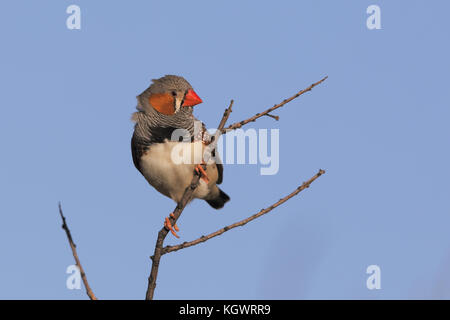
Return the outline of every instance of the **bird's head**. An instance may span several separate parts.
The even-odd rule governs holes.
[[[138,98],[141,108],[145,109],[149,107],[165,115],[173,115],[180,111],[183,107],[192,107],[202,102],[202,99],[198,96],[189,83],[182,77],[174,75],[167,75],[161,78],[152,80],[153,82],[148,89],[143,92]]]

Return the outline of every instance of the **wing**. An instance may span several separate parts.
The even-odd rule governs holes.
[[[133,162],[137,170],[141,172],[142,173],[140,165],[140,159],[145,152],[146,148],[145,144],[141,143],[139,139],[135,133],[134,133],[131,140],[131,150],[132,154]]]

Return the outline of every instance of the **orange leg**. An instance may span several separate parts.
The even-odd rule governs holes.
[[[175,225],[175,230],[174,229],[172,226],[170,221],[168,217],[166,217],[164,222],[164,226],[167,230],[171,231],[171,232],[175,237],[179,238],[179,237],[176,233],[175,231],[176,229],[177,231],[179,230],[177,226]],[[173,215],[172,213],[171,215]]]
[[[203,169],[202,164],[205,164],[204,163],[196,165],[195,169],[197,173],[201,174],[201,179],[205,181],[207,183],[209,183],[209,179],[205,170]]]

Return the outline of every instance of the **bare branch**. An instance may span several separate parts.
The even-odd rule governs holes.
[[[97,298],[89,285],[86,275],[80,261],[77,253],[76,246],[74,242],[70,231],[66,222],[66,218],[63,214],[61,203],[58,204],[59,208],[59,212],[63,223],[61,227],[65,230],[72,252],[72,253],[76,262],[76,264],[79,269],[84,286],[85,286],[86,292],[88,296],[91,300],[97,300]]]
[[[292,193],[279,201],[270,207],[262,210],[253,216],[217,231],[210,235],[193,241],[188,243],[184,243],[178,246],[163,248],[163,243],[169,231],[164,227],[159,231],[152,260],[152,266],[148,282],[148,286],[146,294],[146,300],[153,300],[160,260],[163,254],[174,251],[206,241],[227,231],[231,228],[243,225],[252,220],[270,211],[274,208],[278,206],[297,194],[304,189],[317,178],[325,172],[321,169],[316,175],[303,185],[298,188]],[[323,78],[323,79],[300,91],[293,96],[270,108],[246,120],[241,121],[224,128],[227,120],[232,110],[233,100],[231,100],[230,105],[225,111],[214,137],[214,141],[209,146],[211,151],[215,146],[221,133],[225,133],[238,128],[263,116],[277,117],[269,113],[279,108],[303,94],[307,92],[327,79],[328,77]],[[190,185],[186,189],[181,200],[177,205],[173,214],[169,219],[172,225],[176,223],[185,207],[190,200],[194,191],[197,187],[201,176],[194,172],[194,176]]]
[[[291,193],[270,206],[245,219],[220,229],[206,236],[203,236],[195,240],[177,245],[162,247],[169,230],[164,227],[159,231],[155,246],[154,254],[151,258],[153,262],[148,280],[148,286],[146,296],[146,300],[152,300],[154,295],[160,260],[162,255],[196,245],[211,239],[239,226],[242,226],[255,219],[260,217],[276,208],[310,186],[312,182],[326,172],[320,169],[317,174],[304,183]],[[321,80],[302,90],[293,96],[272,107],[245,120],[233,124],[225,128],[226,123],[232,111],[233,99],[225,111],[216,132],[208,146],[212,151],[215,147],[221,134],[241,127],[250,122],[254,122],[259,118],[265,116],[271,117],[278,121],[280,117],[269,113],[279,108],[303,94],[307,92],[327,79],[327,76]],[[61,205],[59,202],[59,212],[63,223],[62,228],[65,230],[76,264],[79,269],[88,297],[92,300],[98,300],[90,287],[85,273],[78,256],[76,247],[62,211]],[[199,183],[202,174],[194,171],[194,175],[190,185],[186,188],[182,198],[175,208],[174,212],[169,218],[171,224],[175,225],[186,205],[192,198],[193,194]],[[207,165],[202,165],[204,169]]]
[[[311,91],[314,87],[320,84],[325,81],[328,77],[327,75],[326,77],[315,83],[314,83],[307,88],[300,91],[291,97],[282,101],[281,103],[277,104],[272,107],[245,120],[238,122],[235,123],[229,126],[223,130],[224,133],[229,131],[232,130],[240,128],[247,123],[256,121],[260,117],[268,115],[271,112],[283,106],[289,102],[293,100],[307,92]]]
[[[169,231],[164,227],[159,231],[155,247],[154,254],[152,257],[152,266],[149,278],[148,279],[148,286],[146,294],[146,300],[152,300],[154,295],[154,291],[156,287],[156,281],[158,273],[159,264],[162,254],[163,243]],[[174,225],[179,218],[182,212],[187,204],[191,199],[194,191],[197,187],[199,183],[201,176],[194,171],[194,176],[191,182],[190,186],[187,187],[180,202],[177,205],[174,211],[172,216],[169,218],[172,225]],[[229,107],[225,111],[218,128],[216,134],[215,139],[211,144],[213,149],[218,140],[218,137],[222,131],[230,114],[232,110],[233,100],[231,100]]]
[[[243,226],[249,222],[258,218],[284,203],[290,199],[298,194],[305,189],[309,187],[312,182],[325,173],[325,170],[319,170],[319,172],[307,181],[305,182],[291,193],[270,206],[247,218],[235,223],[222,228],[210,234],[189,242],[185,242],[174,246],[167,246],[163,248],[162,253],[163,255],[172,252],[176,251],[196,245],[211,239],[224,233],[236,227]]]

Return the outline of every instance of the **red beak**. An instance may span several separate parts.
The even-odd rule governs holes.
[[[196,94],[194,90],[190,89],[186,94],[184,98],[184,101],[182,105],[184,107],[192,107],[198,104],[202,103],[202,99]]]

